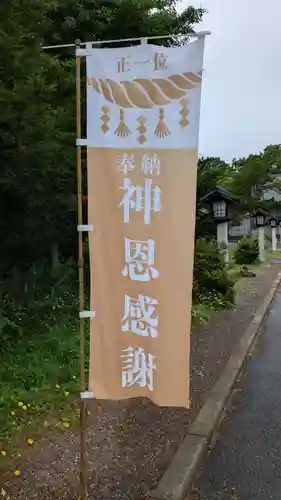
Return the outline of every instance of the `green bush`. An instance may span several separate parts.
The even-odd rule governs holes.
[[[77,410],[75,403],[79,387],[78,381],[79,365],[79,344],[77,264],[73,260],[61,264],[55,277],[47,262],[34,264],[23,276],[15,268],[13,273],[17,280],[16,285],[20,277],[24,278],[23,289],[16,290],[14,276],[6,276],[4,280],[0,280],[0,378],[1,382],[0,395],[0,449],[8,450],[8,456],[12,456],[14,449],[18,451],[18,442],[25,442],[28,436],[39,440],[42,435],[42,425],[46,421],[55,423],[53,429],[63,429],[65,423],[76,422]],[[85,322],[85,343],[86,369],[88,369],[89,349],[89,322]],[[89,308],[88,299],[88,289],[85,285],[85,308]],[[6,469],[6,462],[0,460],[0,473]],[[19,402],[25,405],[27,411],[22,411]]]
[[[259,257],[259,248],[258,239],[254,237],[250,236],[244,236],[238,244],[236,249],[234,253],[234,258],[237,264],[251,265],[257,262]]]
[[[193,282],[193,304],[201,303],[212,296],[216,297],[216,302],[220,302],[223,307],[232,303],[233,303],[234,295],[234,281],[228,273],[222,256],[214,240],[198,239],[195,245],[194,267]]]
[[[77,275],[77,267],[74,262],[70,261],[62,264],[58,275],[53,277],[50,270],[47,265],[41,264],[36,264],[29,269],[25,277],[25,287],[19,294],[15,294],[15,286],[12,280],[12,276],[0,281],[0,353],[14,348],[19,340],[23,337],[28,338],[50,332],[54,326],[63,325],[70,322],[74,322],[77,317],[78,305],[77,290],[78,292]]]

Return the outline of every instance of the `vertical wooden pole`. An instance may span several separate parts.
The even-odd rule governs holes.
[[[86,419],[87,411],[85,401],[82,397],[80,400],[80,496],[81,500],[87,500],[87,466],[86,443]],[[79,312],[84,311],[84,263],[83,240],[83,232],[78,231],[78,261],[79,283]],[[81,139],[81,57],[76,55],[76,135],[77,139]],[[81,146],[77,145],[77,193],[77,199],[78,225],[83,225],[82,184],[82,169]],[[85,375],[85,333],[84,318],[79,318],[80,332],[80,389],[81,393],[86,390]],[[76,48],[79,48],[81,43],[79,39],[75,43]]]

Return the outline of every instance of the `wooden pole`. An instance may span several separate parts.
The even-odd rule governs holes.
[[[87,410],[84,398],[80,398],[80,496],[81,500],[87,500],[87,465],[86,442],[86,422]],[[79,283],[79,312],[84,311],[84,263],[83,240],[83,232],[78,231],[78,261]],[[76,135],[77,139],[81,139],[81,57],[76,55]],[[78,145],[76,149],[77,171],[77,211],[78,225],[83,225],[82,184],[82,170],[81,147]],[[81,393],[86,390],[85,375],[85,331],[84,318],[80,317],[79,321],[80,331],[80,389]],[[81,44],[80,40],[76,40],[75,45],[78,49]]]

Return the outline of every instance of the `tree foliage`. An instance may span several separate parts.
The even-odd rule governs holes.
[[[221,296],[224,302],[230,304],[233,302],[234,294],[233,288],[234,283],[227,271],[223,257],[217,246],[216,240],[207,240],[202,238],[196,240],[195,250],[193,284],[193,300],[195,304],[205,299],[204,297],[214,294]]]
[[[76,192],[75,155],[75,63],[72,49],[44,51],[41,45],[73,43],[75,39],[88,40],[106,40],[168,34],[190,34],[195,24],[201,20],[204,13],[203,9],[189,7],[179,14],[175,0],[2,0],[0,12],[0,101],[1,106],[0,125],[0,203],[1,223],[0,276],[11,271],[15,265],[21,270],[26,269],[36,261],[57,260],[58,254],[64,259],[74,256],[76,251],[76,233],[75,196]],[[230,165],[218,158],[201,158],[198,165],[198,209],[203,208],[200,198],[219,183],[240,197],[239,212],[251,211],[260,200],[262,192],[266,188],[280,191],[280,181],[276,176],[281,170],[281,145],[268,146],[261,154],[235,160]],[[208,235],[216,233],[212,218],[197,211],[197,235]],[[274,206],[274,202],[262,201],[267,206]]]
[[[250,155],[246,158],[234,159],[230,165],[219,158],[201,158],[198,163],[197,206],[197,226],[196,230],[197,236],[215,235],[215,225],[212,218],[211,213],[202,213],[202,208],[207,208],[201,203],[201,198],[216,186],[221,186],[229,190],[230,192],[239,197],[239,204],[234,205],[234,220],[238,222],[244,217],[245,213],[252,213],[258,207],[262,208],[270,212],[278,212],[281,219],[281,212],[279,208],[279,202],[272,199],[275,195],[281,195],[281,145],[268,145],[261,154]],[[272,197],[266,196],[270,193]]]
[[[242,238],[238,244],[235,250],[234,257],[237,264],[248,265],[254,264],[258,261],[259,257],[259,247],[258,238],[248,235]]]
[[[208,158],[201,157],[198,162],[197,179],[197,210],[196,231],[196,235],[202,237],[215,236],[216,232],[216,227],[211,213],[202,213],[201,210],[207,207],[201,202],[201,198],[207,194],[218,185],[222,185],[230,178],[232,178],[232,166],[227,164],[226,162],[217,157],[206,157]]]
[[[0,254],[0,275],[7,272],[15,265],[23,270],[35,261],[57,256],[58,248],[62,257],[68,257],[75,254],[76,243],[75,196],[76,191],[75,146],[75,63],[72,50],[61,50],[43,51],[41,45],[73,43],[77,37],[83,40],[104,40],[153,35],[191,33],[194,24],[201,20],[204,10],[190,7],[180,14],[176,10],[176,0],[63,0],[5,0],[1,2],[0,35],[0,102],[1,106],[0,125],[0,160],[1,164],[0,183],[1,241]]]
[[[281,145],[269,145],[259,154],[252,154],[248,157],[237,160],[233,160],[232,166],[234,170],[233,175],[225,184],[228,187],[237,195],[240,197],[242,209],[252,211],[257,205],[261,206],[261,203],[266,209],[267,203],[263,201],[263,196],[266,191],[272,190],[278,194],[281,192],[281,183],[279,177],[281,173]]]
[[[179,2],[175,0],[99,0],[65,0],[51,4],[46,13],[47,24],[43,35],[45,44],[72,43],[77,38],[83,41],[101,40],[101,41],[136,37],[157,36],[169,34],[189,34],[193,29],[194,24],[198,23],[202,18],[204,11],[193,7],[188,7],[183,13],[179,14],[176,8]]]

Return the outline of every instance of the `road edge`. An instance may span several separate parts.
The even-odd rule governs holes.
[[[189,489],[195,477],[199,467],[211,441],[214,432],[220,421],[222,413],[225,408],[231,394],[234,385],[243,367],[252,346],[258,335],[262,323],[273,299],[277,291],[278,286],[281,281],[281,273],[280,271],[271,285],[269,291],[264,300],[257,310],[253,319],[235,348],[220,378],[211,391],[208,399],[201,409],[196,419],[191,425],[188,433],[155,489],[150,492],[149,500],[185,500]]]

